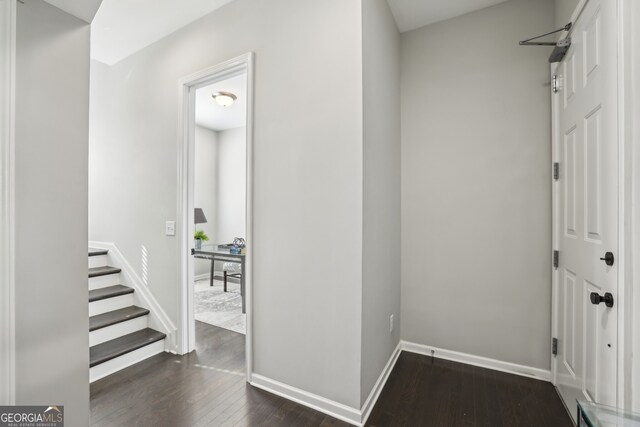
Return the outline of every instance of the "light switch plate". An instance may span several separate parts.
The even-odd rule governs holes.
[[[166,221],[165,228],[165,232],[166,236],[175,236],[175,221]]]

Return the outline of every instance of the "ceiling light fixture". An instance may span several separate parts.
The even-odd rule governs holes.
[[[238,98],[233,93],[220,91],[212,94],[213,99],[221,106],[224,107],[228,107],[232,105],[235,101]]]

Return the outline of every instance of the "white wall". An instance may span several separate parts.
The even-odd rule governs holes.
[[[580,0],[555,0],[555,26],[559,28],[567,24],[570,20],[573,12],[577,6]]]
[[[393,17],[385,0],[364,0],[363,5],[363,94],[364,116],[364,169],[362,331],[361,403],[364,403],[400,338],[400,37]],[[394,315],[394,331],[390,333],[390,315]]]
[[[402,107],[402,336],[404,340],[544,369],[550,369],[551,269],[550,263],[551,231],[550,110],[548,48],[519,47],[517,41],[553,26],[555,4],[550,0],[513,0],[483,10],[402,34],[401,71]]]
[[[218,147],[219,153],[217,166],[218,176],[217,194],[218,200],[215,233],[216,242],[223,243],[231,243],[235,237],[246,238],[246,132],[245,127],[219,131]]]
[[[90,159],[90,240],[115,242],[133,266],[140,268],[141,246],[148,248],[149,288],[172,320],[177,323],[178,237],[164,237],[164,220],[176,219],[177,201],[178,79],[252,50],[256,53],[254,171],[254,241],[248,244],[254,255],[254,372],[356,408],[360,402],[360,343],[362,263],[362,112],[361,18],[359,1],[329,0],[237,0],[111,67],[94,62],[92,71]],[[327,93],[340,93],[339,103]]]
[[[217,198],[218,176],[218,132],[196,125],[195,132],[194,201],[194,206],[202,208],[208,222],[204,224],[197,224],[197,229],[204,231],[210,239],[207,243],[214,243],[219,242],[215,239],[216,233],[217,211],[218,207]],[[199,276],[210,273],[211,261],[199,259],[194,259],[195,276]]]
[[[61,404],[65,406],[66,426],[86,426],[89,422],[89,366],[87,260],[87,172],[89,81],[89,25],[40,0],[31,0],[18,5],[17,23],[15,185],[16,233],[15,263],[16,283],[16,404]]]
[[[637,255],[640,251],[640,233],[637,229],[640,225],[640,173],[640,121],[636,120],[640,112],[640,24],[640,4],[633,0],[624,2],[624,12],[629,14],[624,21],[629,29],[629,41],[626,52],[629,56],[625,62],[628,66],[625,70],[626,82],[631,88],[626,90],[627,96],[625,108],[628,108],[625,119],[628,124],[627,129],[632,153],[627,152],[632,163],[630,192],[632,196],[631,219],[630,224],[633,237],[627,241],[631,246],[630,254],[633,260],[631,264],[632,275],[627,276],[627,282],[631,278],[631,286],[627,285],[626,290],[631,290],[630,294],[625,294],[625,298],[629,298],[626,303],[625,312],[630,319],[625,323],[627,361],[626,372],[632,372],[628,377],[632,378],[625,392],[632,391],[626,398],[625,406],[636,412],[640,412],[640,311],[636,308],[640,307],[640,261]]]
[[[0,0],[0,171],[0,238],[0,405],[9,405],[14,403],[15,386],[14,382],[15,372],[14,290],[15,286],[13,275],[14,264],[11,257],[14,252],[13,241],[14,223],[12,211],[13,162],[12,157],[14,143],[13,139],[14,111],[13,94],[15,69],[15,42],[16,22],[15,11],[17,3],[11,0]]]

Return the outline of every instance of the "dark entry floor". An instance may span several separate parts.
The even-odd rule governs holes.
[[[166,426],[177,427],[200,426],[344,426],[348,424],[303,406],[247,385],[244,376],[244,336],[196,321],[197,350],[185,356],[177,356],[166,353],[158,355],[96,382],[91,385],[91,426]],[[400,357],[366,425],[376,426],[572,426],[570,419],[551,384],[535,380],[404,352]]]
[[[573,422],[551,383],[505,373],[411,353],[402,352],[368,421],[367,426],[460,426],[513,427],[517,426],[556,427],[573,427]]]

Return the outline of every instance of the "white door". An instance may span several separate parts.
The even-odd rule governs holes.
[[[570,412],[575,416],[576,398],[616,406],[617,344],[618,231],[618,189],[617,68],[616,20],[617,0],[589,0],[574,24],[571,34],[572,44],[564,59],[555,70],[560,82],[560,90],[554,94],[554,161],[559,163],[559,178],[554,185],[554,244],[559,253],[559,266],[554,272],[554,335],[558,340],[558,352],[554,359],[555,383]],[[605,302],[595,305],[590,299],[592,293],[603,296],[609,292],[613,298],[613,307],[608,307]],[[601,259],[610,251],[614,257],[613,266]]]

